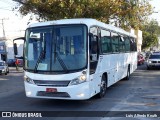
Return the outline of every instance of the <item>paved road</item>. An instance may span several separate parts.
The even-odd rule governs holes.
[[[107,89],[107,93],[105,97],[101,99],[96,99],[98,98],[94,97],[88,100],[82,101],[76,101],[68,100],[70,101],[61,100],[35,99],[26,97],[24,92],[23,77],[23,72],[18,72],[13,68],[10,69],[10,73],[7,76],[3,75],[0,76],[0,111],[160,111],[160,76],[160,70],[146,70],[146,65],[141,65],[143,66],[139,66],[137,70],[132,74],[130,80],[128,81],[122,80],[117,83],[109,88]],[[107,120],[112,118],[104,117],[95,117],[93,118],[86,118],[84,119],[95,120]],[[67,120],[74,119],[83,119],[81,118],[74,117],[70,118],[62,118],[65,119],[69,119]],[[124,118],[113,118],[116,119],[122,119],[124,120]],[[55,118],[54,119],[58,120],[61,118]],[[45,118],[47,119],[49,120],[49,118]],[[143,119],[145,118],[141,118],[139,119]],[[148,118],[146,119],[150,119],[152,118]],[[43,117],[42,120],[44,119]]]

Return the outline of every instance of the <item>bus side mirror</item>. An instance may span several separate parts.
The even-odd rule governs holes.
[[[18,55],[17,44],[15,42],[13,48],[14,46],[14,55]]]
[[[20,38],[13,39],[13,44],[14,54],[15,58],[18,56],[15,56],[19,54],[18,53],[17,43],[15,43],[15,41],[19,41],[20,40],[25,42],[25,37],[18,37]]]

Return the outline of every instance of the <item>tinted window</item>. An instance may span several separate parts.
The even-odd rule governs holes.
[[[130,38],[131,50],[132,51],[137,51],[137,49],[136,40],[134,38]]]
[[[119,51],[121,52],[125,52],[125,42],[123,36],[121,36],[119,40]]]
[[[111,33],[112,47],[112,51],[115,52],[119,52],[119,42],[118,44],[119,40],[119,35],[116,33]]]
[[[111,40],[110,33],[109,31],[105,30],[101,30],[101,45],[102,49],[101,47],[102,53],[107,53],[112,52]]]
[[[124,36],[125,46],[125,51],[130,51],[130,39],[126,36],[125,38]]]

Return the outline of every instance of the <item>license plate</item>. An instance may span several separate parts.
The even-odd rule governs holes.
[[[57,89],[55,88],[46,88],[46,92],[57,92]]]

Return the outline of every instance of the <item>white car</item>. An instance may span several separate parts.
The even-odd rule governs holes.
[[[9,74],[9,69],[7,64],[5,63],[7,62],[1,61],[0,62],[0,74],[5,74],[6,76],[8,72]]]
[[[147,69],[149,69],[155,67],[159,67],[160,69],[160,53],[154,53],[150,55],[147,61]]]

